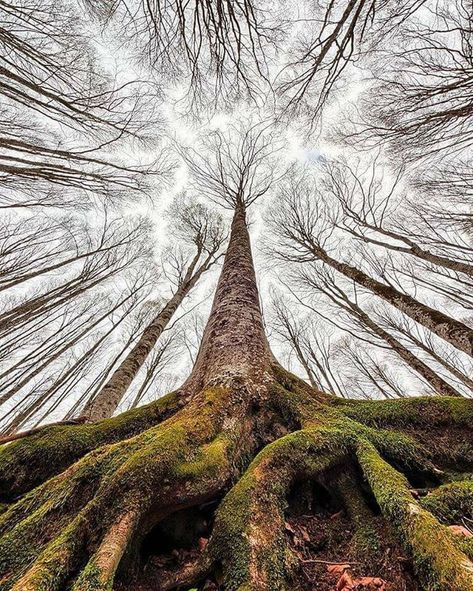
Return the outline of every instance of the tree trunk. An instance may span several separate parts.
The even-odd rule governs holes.
[[[206,269],[209,263],[205,262],[194,272],[198,257],[197,255],[189,268],[183,281],[173,296],[159,313],[148,325],[144,330],[139,340],[112,375],[109,380],[96,396],[86,404],[81,414],[81,418],[88,421],[94,421],[110,417],[114,412],[165,329],[176,311]]]
[[[434,371],[392,335],[376,323],[358,306],[353,302],[350,301],[348,305],[353,312],[354,316],[358,318],[373,334],[384,340],[399,357],[411,368],[416,372],[430,385],[437,394],[447,396],[462,396],[457,390]]]
[[[380,572],[359,571],[359,575],[399,576],[399,590],[410,576],[397,559],[385,567],[387,552],[411,561],[421,585],[411,589],[473,591],[473,566],[469,549],[444,526],[415,496],[404,472],[415,482],[439,483],[442,468],[455,466],[457,473],[473,469],[473,453],[464,443],[471,440],[472,406],[458,398],[424,398],[367,402],[341,400],[316,390],[281,368],[272,355],[264,331],[243,203],[237,203],[230,241],[209,319],[191,376],[179,391],[148,405],[100,422],[73,426],[51,426],[4,446],[0,455],[0,494],[10,506],[0,518],[0,584],[5,591],[75,591],[211,589],[230,591],[280,591],[308,583],[302,572],[308,562],[323,563],[317,577],[326,580],[325,561],[347,561],[346,546],[339,548],[340,540],[349,539],[354,568],[370,570],[378,559]],[[315,493],[303,517],[317,520],[318,534],[308,530],[302,535],[293,519],[297,499],[309,498],[308,488]],[[341,516],[330,512],[339,508],[350,514],[337,535],[316,539]],[[381,522],[379,536],[357,545],[363,527]],[[353,495],[344,484],[342,496],[339,492],[342,479],[351,484]],[[448,496],[449,503],[464,497]],[[442,486],[436,492],[443,498]]]
[[[371,291],[376,295],[387,302],[455,347],[473,357],[473,330],[461,322],[454,319],[439,311],[434,309],[399,291],[392,287],[374,279],[365,273],[350,265],[336,260],[331,257],[322,248],[314,248],[314,255],[328,265],[348,278]]]

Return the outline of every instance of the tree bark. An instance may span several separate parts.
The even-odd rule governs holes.
[[[461,322],[454,319],[439,311],[434,309],[410,296],[401,292],[394,288],[375,279],[353,266],[336,260],[320,247],[313,247],[313,254],[319,259],[348,278],[371,291],[379,297],[395,307],[408,316],[460,350],[473,357],[473,330]]]

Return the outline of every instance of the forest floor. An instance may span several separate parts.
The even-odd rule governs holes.
[[[383,518],[374,511],[369,520],[369,535],[360,535],[360,531],[333,497],[324,494],[321,487],[315,496],[317,504],[291,503],[286,516],[286,542],[297,561],[291,586],[294,591],[421,591],[413,576],[412,563],[395,538],[394,533]],[[197,561],[210,536],[215,507],[209,506],[198,512],[182,514],[183,520],[165,522],[149,536],[146,546],[146,566],[138,585],[132,587],[138,591],[159,591],[160,587],[158,582],[181,570],[184,565]],[[224,589],[218,576],[204,580],[198,587],[180,587],[180,591],[220,591]],[[129,589],[118,584],[116,590]]]
[[[376,540],[371,547],[359,543],[354,524],[342,510],[331,511],[329,507],[323,508],[318,507],[314,513],[291,517],[287,520],[286,533],[288,545],[299,559],[300,568],[295,571],[294,588],[302,591],[421,591],[413,577],[411,563],[395,539],[393,533],[381,517],[374,517],[372,521],[373,529],[377,532]]]

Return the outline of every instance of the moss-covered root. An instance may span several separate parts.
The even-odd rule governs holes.
[[[314,478],[345,459],[349,443],[348,438],[338,431],[320,428],[295,432],[279,439],[265,447],[254,460],[246,472],[225,498],[217,514],[213,536],[210,544],[212,552],[222,562],[225,579],[225,588],[229,591],[280,591],[286,588],[291,568],[291,558],[286,548],[284,536],[284,513],[287,495],[292,484],[301,478]]]
[[[144,516],[161,515],[184,506],[198,504],[217,496],[231,477],[233,460],[237,459],[240,452],[247,453],[248,440],[245,421],[227,419],[246,416],[249,401],[236,388],[207,388],[187,407],[167,421],[125,441],[104,447],[87,455],[65,473],[46,483],[12,508],[3,519],[15,525],[0,545],[0,591],[63,591],[65,582],[76,585],[75,590],[110,590],[117,565],[137,522]],[[98,481],[77,496],[81,489],[76,486],[91,470]],[[89,561],[82,573],[84,559]]]
[[[7,444],[0,446],[0,497],[10,500],[32,489],[53,476],[61,472],[87,453],[101,446],[134,436],[158,424],[172,416],[184,406],[185,401],[176,391],[148,405],[123,413],[118,416],[91,424],[67,425],[54,425],[48,426],[29,436]]]
[[[38,558],[20,579],[11,588],[7,580],[2,587],[14,591],[58,591],[64,589],[67,576],[78,564],[86,542],[87,521],[82,511],[70,524],[61,535],[48,544]]]
[[[412,555],[417,573],[425,585],[426,591],[473,591],[473,564],[466,555],[457,548],[448,529],[440,524],[435,517],[416,502],[409,491],[409,484],[405,477],[398,472],[382,459],[374,447],[367,441],[361,440],[357,447],[357,454],[361,468],[384,515],[391,521],[398,531],[404,545]]]
[[[355,533],[351,545],[353,551],[361,553],[364,556],[368,556],[379,551],[381,545],[381,541],[375,523],[375,518],[372,512],[367,505],[359,486],[359,484],[354,476],[352,477],[348,474],[344,474],[335,482],[335,489],[338,493],[349,515],[355,526]]]
[[[334,399],[332,404],[347,416],[365,425],[376,427],[396,427],[400,428],[409,427],[456,426],[471,429],[473,422],[473,400],[448,397],[420,397],[416,398],[405,398],[393,400],[369,401]]]
[[[466,518],[473,521],[473,480],[466,480],[449,483],[439,487],[428,495],[420,500],[421,505],[432,513],[442,522],[448,524],[461,524],[462,519]]]
[[[108,591],[112,589],[115,573],[119,563],[125,551],[137,525],[139,517],[139,513],[136,509],[135,511],[128,511],[120,515],[110,528],[104,537],[97,551],[86,566],[77,580],[73,587],[73,591]]]

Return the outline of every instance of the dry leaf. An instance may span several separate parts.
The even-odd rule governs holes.
[[[473,535],[466,527],[459,525],[451,525],[447,527],[452,531],[452,533],[459,535],[462,535],[468,537],[473,537]]]
[[[345,563],[342,563],[338,564],[332,564],[327,566],[327,569],[329,573],[334,574],[340,574],[344,572],[346,570],[351,568],[350,564]]]

